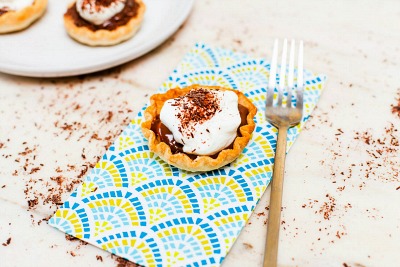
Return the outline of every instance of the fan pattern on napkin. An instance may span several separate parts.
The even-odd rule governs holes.
[[[233,244],[270,181],[276,140],[276,129],[265,121],[264,117],[266,90],[269,74],[269,63],[263,60],[254,60],[246,55],[198,43],[184,58],[177,68],[159,90],[159,93],[175,87],[184,87],[192,84],[217,85],[241,90],[257,107],[256,128],[251,141],[237,160],[221,169],[204,173],[192,173],[183,171],[167,164],[149,150],[140,128],[143,116],[143,109],[138,115],[126,128],[88,175],[83,183],[57,211],[53,217],[49,220],[49,224],[67,233],[129,260],[145,266],[219,266]],[[301,125],[289,131],[288,139],[290,147],[317,102],[326,78],[305,71],[306,82],[304,100],[305,106],[304,117]]]

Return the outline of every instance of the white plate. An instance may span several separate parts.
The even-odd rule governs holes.
[[[107,47],[89,47],[76,42],[67,35],[63,25],[63,16],[71,0],[50,0],[47,11],[42,18],[26,30],[16,33],[0,35],[0,71],[12,74],[36,77],[55,77],[68,76],[88,73],[105,69],[127,62],[144,54],[156,47],[174,33],[187,17],[193,5],[194,0],[144,0],[146,7],[146,13],[140,29],[132,39],[118,45]]]

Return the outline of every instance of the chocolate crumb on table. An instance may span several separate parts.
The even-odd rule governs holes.
[[[144,266],[131,262],[125,259],[120,257],[113,254],[112,253],[111,258],[114,259],[117,264],[116,267],[144,267]]]
[[[330,179],[333,187],[327,188],[325,198],[309,199],[309,202],[299,205],[308,212],[312,212],[323,217],[319,221],[316,217],[315,223],[319,226],[318,232],[322,234],[316,239],[319,243],[318,247],[320,254],[325,250],[327,245],[342,241],[347,234],[346,219],[353,212],[360,211],[369,219],[375,220],[384,218],[379,209],[374,207],[361,210],[358,203],[343,202],[347,195],[356,190],[362,190],[369,185],[368,180],[389,185],[395,183],[393,189],[399,191],[400,167],[399,161],[400,149],[400,137],[397,122],[390,121],[382,128],[364,128],[360,127],[356,130],[350,131],[339,127],[333,128],[328,116],[321,110],[316,109],[305,128],[330,127],[331,136],[324,138],[327,142],[327,158],[319,160],[322,167],[330,169],[330,176],[322,178]],[[396,115],[396,119],[400,118],[398,112],[400,108],[400,89],[395,104],[391,105],[391,112]],[[313,246],[312,251],[318,253]],[[325,245],[320,243],[326,241]],[[347,264],[343,266],[351,266]]]
[[[88,243],[87,242],[73,236],[68,234],[65,234],[65,239],[68,241],[75,242],[77,241],[79,243],[75,249],[80,249],[82,245],[83,246],[88,245]]]
[[[3,244],[2,242],[2,246],[6,246],[10,245],[11,241],[11,237],[9,237]]]
[[[43,81],[44,86],[32,89],[32,94],[21,94],[19,102],[36,103],[36,105],[29,105],[23,112],[13,109],[14,106],[6,107],[0,111],[12,110],[7,115],[14,116],[13,120],[4,120],[2,129],[11,129],[0,136],[0,157],[3,163],[3,178],[11,178],[12,183],[0,181],[0,192],[8,194],[14,189],[13,181],[17,182],[13,193],[25,202],[18,203],[24,208],[22,212],[27,215],[27,224],[32,224],[30,232],[41,227],[49,227],[46,223],[56,210],[83,181],[88,171],[94,167],[106,150],[134,116],[134,107],[127,95],[131,95],[131,86],[121,90],[122,94],[115,94],[116,90],[107,87],[106,91],[100,88],[93,88],[89,90],[85,83],[91,83],[90,79],[100,79],[93,75],[82,78],[82,85],[78,81],[72,83],[59,79]],[[85,256],[78,250],[87,243],[72,236],[66,236],[64,243],[49,245],[49,249],[58,249],[72,257]],[[13,238],[5,236],[0,243],[4,249],[16,249]],[[96,259],[99,265],[103,260],[104,256]],[[102,78],[106,82],[111,78]],[[29,139],[25,139],[29,130]],[[0,266],[3,259],[0,254]],[[87,103],[80,99],[88,99]],[[73,242],[71,249],[71,244],[65,245],[69,242]],[[101,75],[108,74],[108,70]],[[28,121],[31,116],[34,120]],[[143,106],[139,103],[136,107]]]
[[[253,249],[253,245],[249,243],[245,243],[247,242],[243,243],[243,246],[247,249]]]
[[[330,220],[330,218],[332,214],[336,208],[335,198],[328,194],[325,196],[329,199],[328,200],[327,202],[326,200],[320,208],[319,212],[321,215],[322,213],[325,220]]]
[[[368,160],[364,161],[361,166],[365,173],[364,178],[372,178],[383,182],[398,181],[400,173],[400,166],[393,161],[398,159],[400,151],[400,139],[398,130],[392,122],[389,126],[385,127],[383,135],[377,138],[367,131],[365,132],[356,132],[354,139],[363,142],[367,145],[366,154],[369,156]]]
[[[74,241],[79,240],[79,239],[71,235],[67,234],[65,234],[65,239],[69,241]]]
[[[391,110],[392,114],[396,115],[398,115],[396,116],[400,118],[400,88],[399,88],[397,93],[397,97],[396,99],[397,103],[396,104],[392,104],[391,106]]]

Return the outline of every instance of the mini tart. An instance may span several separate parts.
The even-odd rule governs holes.
[[[47,6],[48,0],[34,0],[33,4],[22,9],[18,10],[10,10],[0,16],[0,33],[7,33],[22,30],[30,26],[32,23],[43,15],[45,11]]]
[[[64,16],[64,25],[68,34],[74,39],[79,42],[91,46],[109,46],[117,44],[127,40],[134,36],[140,27],[141,23],[143,19],[146,8],[145,4],[140,0],[134,0],[138,5],[136,16],[134,16],[124,25],[119,26],[113,30],[101,29],[94,31],[84,26],[77,26],[74,22],[74,20],[67,12]],[[75,0],[68,8],[68,9],[77,4]]]
[[[182,89],[180,88],[169,89],[166,93],[153,95],[150,99],[150,104],[144,112],[144,116],[145,120],[141,126],[143,134],[148,141],[150,150],[157,154],[162,159],[168,163],[182,169],[193,172],[214,170],[234,161],[241,153],[250,140],[255,127],[254,119],[257,109],[244,94],[236,90],[215,86],[208,86],[192,85]],[[232,149],[225,149],[221,150],[216,158],[213,158],[209,156],[198,156],[194,159],[191,159],[186,153],[179,153],[173,154],[168,144],[161,142],[154,132],[151,129],[153,120],[155,120],[160,113],[163,106],[166,101],[187,94],[191,89],[202,88],[212,90],[229,90],[235,92],[238,97],[238,103],[248,109],[247,124],[240,127],[241,138],[238,135],[234,141]]]

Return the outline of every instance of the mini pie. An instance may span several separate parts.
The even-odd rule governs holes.
[[[33,4],[18,10],[8,10],[0,9],[0,33],[7,33],[22,30],[28,27],[35,21],[43,15],[45,11],[47,6],[48,0],[34,0]]]
[[[166,93],[153,95],[150,99],[150,104],[144,112],[144,121],[141,126],[144,136],[149,142],[149,148],[161,158],[168,163],[184,170],[195,172],[200,171],[208,171],[217,169],[235,160],[242,152],[244,148],[248,143],[255,128],[254,117],[257,111],[257,109],[245,95],[239,91],[231,89],[215,86],[208,86],[192,85],[185,88],[176,88],[168,90]],[[167,100],[179,97],[185,95],[190,91],[198,88],[202,88],[210,90],[229,90],[234,92],[238,97],[238,104],[247,109],[248,113],[245,119],[245,124],[242,123],[238,131],[241,136],[237,135],[231,146],[222,150],[217,154],[209,156],[197,156],[194,158],[183,152],[173,153],[169,145],[161,141],[159,137],[152,129],[152,124],[158,117],[164,104]]]
[[[140,27],[145,13],[146,7],[142,0],[127,0],[126,5],[130,5],[134,9],[127,12],[133,12],[127,15],[121,13],[126,12],[126,8],[107,21],[107,26],[101,25],[96,25],[83,19],[76,10],[76,1],[69,6],[67,11],[64,15],[64,25],[68,34],[77,41],[90,46],[108,46],[120,43],[134,36]],[[126,23],[122,23],[124,22],[116,16],[121,16],[125,16]]]

